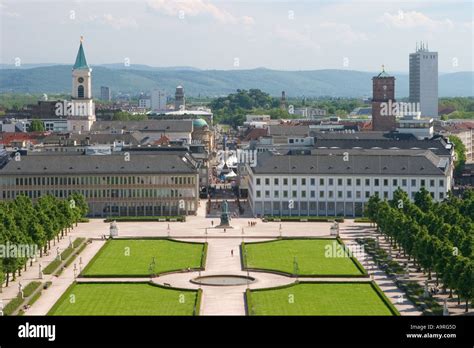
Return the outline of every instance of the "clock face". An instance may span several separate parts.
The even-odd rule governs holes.
[[[386,90],[387,90],[387,86],[385,85],[383,85],[383,89]]]
[[[79,83],[83,83],[84,81],[85,80],[81,77],[79,77],[78,80]]]

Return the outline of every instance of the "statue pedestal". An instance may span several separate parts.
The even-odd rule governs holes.
[[[235,228],[230,225],[228,224],[226,225],[225,223],[224,225],[221,224],[216,226],[213,228],[220,229],[232,229]]]
[[[226,229],[229,228],[234,228],[230,226],[230,220],[229,215],[230,215],[227,201],[225,199],[222,203],[221,213],[220,220],[220,224],[215,227],[216,228]]]

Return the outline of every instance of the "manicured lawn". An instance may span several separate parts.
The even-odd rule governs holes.
[[[50,311],[47,315],[109,315],[113,316],[122,315],[177,315],[181,316],[193,314],[197,293],[196,291],[185,291],[166,289],[144,283],[76,283],[66,291]],[[75,299],[72,304],[71,298]]]
[[[297,239],[293,240],[283,240],[261,243],[245,243],[247,266],[253,268],[282,271],[287,273],[294,274],[294,264],[295,256],[297,262],[299,275],[315,276],[319,275],[352,276],[357,276],[363,274],[354,261],[345,254],[338,255],[333,252],[335,249],[334,245],[341,246],[335,239]]]
[[[201,260],[204,244],[200,243],[186,243],[173,241],[153,239],[148,239],[136,240],[129,239],[125,240],[109,240],[88,265],[84,270],[83,275],[89,277],[112,276],[148,276],[152,273],[157,274],[168,271],[180,270],[190,268],[199,268],[201,265]],[[155,262],[154,271],[150,271],[150,265],[154,256]]]
[[[250,298],[249,311],[251,315],[319,315],[323,316],[340,315],[348,316],[353,315],[393,315],[386,304],[384,303],[370,283],[303,283],[290,287],[272,290],[250,291]]]

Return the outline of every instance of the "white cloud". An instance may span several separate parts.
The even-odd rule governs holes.
[[[138,27],[138,25],[135,19],[134,18],[120,17],[116,17],[111,14],[107,13],[100,16],[94,15],[89,17],[89,21],[102,23],[103,24],[108,25],[118,30],[122,29],[123,28],[129,28]]]
[[[274,33],[276,37],[289,43],[308,48],[316,49],[320,49],[320,47],[311,37],[310,32],[308,28],[304,31],[299,31],[294,29],[286,28],[280,26],[276,26]]]
[[[150,7],[156,11],[169,16],[174,16],[195,17],[201,15],[209,15],[221,23],[230,24],[254,25],[254,19],[249,16],[238,17],[223,9],[219,8],[215,5],[205,0],[148,0],[147,3]]]
[[[347,24],[334,22],[321,22],[319,26],[325,30],[329,31],[327,34],[332,40],[346,44],[350,44],[355,43],[360,41],[364,41],[368,40],[366,33],[354,31],[351,26]]]
[[[424,28],[430,30],[441,30],[452,29],[454,26],[453,22],[449,19],[437,20],[431,18],[421,12],[413,11],[406,12],[399,10],[397,14],[393,14],[386,12],[376,21],[380,23],[385,23],[388,27],[392,27],[405,29],[420,28]]]
[[[18,12],[14,12],[10,11],[7,10],[8,6],[7,6],[2,2],[0,2],[0,15],[2,15],[6,17],[14,18],[18,18],[21,17],[19,13]]]

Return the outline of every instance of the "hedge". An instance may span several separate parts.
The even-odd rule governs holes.
[[[13,298],[3,309],[4,315],[11,315],[20,307],[27,297],[31,296],[37,288],[41,286],[42,283],[37,281],[33,281],[29,283],[24,287],[23,292],[24,298],[21,298],[18,293],[17,297]]]
[[[121,222],[128,222],[147,221],[158,222],[161,220],[170,221],[176,219],[176,221],[185,222],[186,220],[186,216],[182,215],[178,216],[124,216],[110,217],[105,219],[104,222],[114,222],[112,221]]]
[[[202,289],[198,289],[195,302],[195,310],[193,315],[195,316],[199,316],[200,314],[200,310],[202,298]]]
[[[270,221],[270,222],[276,220],[284,222],[302,222],[302,220],[306,220],[303,222],[340,222],[340,223],[344,222],[344,217],[318,216],[280,216],[282,217],[275,216],[265,216],[264,215],[263,220]]]
[[[404,282],[397,279],[395,282],[398,288],[405,292],[409,301],[411,301],[418,309],[422,311],[424,315],[442,315],[443,308],[433,297],[424,298],[424,288],[418,283],[414,281],[408,281]],[[388,253],[381,248],[375,248],[375,240],[368,238],[364,238],[355,240],[367,246],[366,251],[371,256],[378,259],[378,264],[385,265],[384,272],[388,275],[396,275],[405,273],[405,269],[397,262],[393,260],[388,260]]]
[[[17,297],[13,298],[3,309],[4,314],[5,316],[12,315],[13,311],[14,312],[20,307],[24,300],[17,295]]]
[[[41,286],[42,283],[38,281],[32,281],[23,289],[23,293],[25,298],[30,296],[37,288]]]
[[[43,273],[46,274],[52,274],[59,275],[62,271],[62,270],[57,271],[58,268],[60,267],[63,262],[63,261],[67,260],[79,245],[83,244],[86,239],[84,238],[76,238],[72,243],[72,248],[70,247],[66,248],[61,254],[61,260],[56,259],[50,262],[49,265],[44,268]],[[69,265],[71,263],[70,262],[65,264],[65,266]],[[81,251],[83,250],[82,246],[79,250]],[[55,271],[59,272],[55,274]],[[85,248],[85,243],[84,246]]]
[[[366,217],[363,217],[359,218],[355,218],[354,221],[356,223],[373,223],[373,222],[370,218]]]

